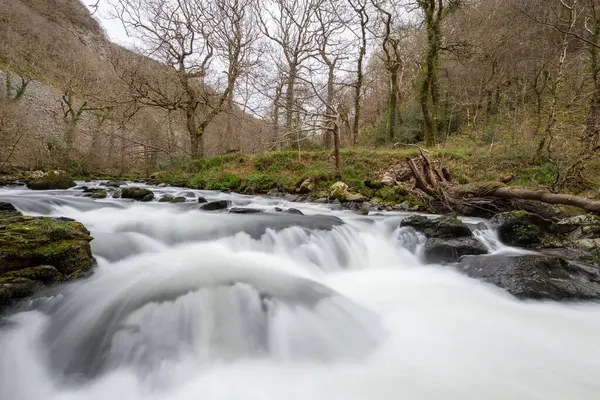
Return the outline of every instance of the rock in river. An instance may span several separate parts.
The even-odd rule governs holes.
[[[31,181],[27,184],[27,188],[34,190],[45,190],[68,189],[77,185],[73,180],[70,175],[63,171],[49,171],[46,175]]]
[[[519,255],[496,254],[481,256],[466,256],[462,258],[457,268],[468,276],[482,280],[505,289],[514,296],[524,299],[578,300],[585,300],[600,299],[600,269],[566,261],[558,257],[537,254]]]
[[[45,286],[81,277],[89,273],[93,265],[93,260],[90,245],[92,238],[87,230],[82,224],[69,220],[53,218],[24,216],[8,203],[0,203],[0,309],[8,305],[15,300],[29,296]]]
[[[121,198],[132,199],[145,202],[152,201],[154,197],[154,193],[148,189],[137,187],[128,187],[122,189],[121,194]]]
[[[228,208],[231,203],[230,202],[230,201],[223,200],[219,200],[217,201],[209,202],[204,204],[199,208],[202,210],[207,211],[211,211],[220,210]]]

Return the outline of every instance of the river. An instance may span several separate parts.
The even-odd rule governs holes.
[[[459,274],[448,266],[425,265],[418,259],[423,238],[399,226],[401,212],[365,217],[324,204],[289,203],[282,199],[170,188],[152,188],[157,195],[185,195],[188,201],[178,204],[128,202],[114,199],[91,200],[75,190],[36,192],[20,189],[0,189],[0,201],[9,201],[26,214],[70,217],[82,222],[93,235],[92,249],[99,264],[90,278],[67,284],[31,301],[31,306],[9,317],[0,330],[0,399],[5,400],[193,400],[231,399],[258,400],[371,400],[496,399],[583,400],[600,398],[600,305],[520,301],[497,288]],[[262,208],[268,212],[253,215],[199,211],[196,197],[230,200],[236,206]],[[491,230],[481,229],[475,233],[493,252],[521,251],[501,245]],[[301,209],[305,216],[273,211],[276,207]],[[480,220],[465,220],[475,227]]]

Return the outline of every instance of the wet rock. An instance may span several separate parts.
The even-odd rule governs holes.
[[[4,203],[0,203],[4,210],[0,212],[0,308],[8,305],[15,300],[32,295],[38,290],[47,285],[81,277],[89,273],[93,265],[93,260],[90,245],[92,239],[87,230],[82,224],[69,219],[24,216]]]
[[[219,201],[208,202],[204,204],[200,207],[201,210],[208,211],[212,211],[226,209],[231,205],[230,201],[222,200],[217,200]]]
[[[319,198],[313,201],[313,202],[317,204],[325,204],[329,202],[327,198]]]
[[[32,180],[27,184],[27,187],[32,190],[49,190],[68,189],[77,185],[73,180],[70,175],[63,171],[49,171],[45,176]]]
[[[207,203],[208,201],[203,197],[199,196],[198,199],[198,203]]]
[[[10,212],[8,213],[18,212],[14,206],[10,203],[4,202],[0,202],[0,212]]]
[[[301,211],[295,208],[289,208],[284,211],[289,214],[303,215],[305,214]]]
[[[600,299],[600,270],[570,262],[558,257],[543,255],[489,255],[485,256],[464,256],[456,268],[471,277],[479,279],[505,289],[514,296],[523,299],[578,300],[595,300]]]
[[[127,187],[121,189],[121,198],[128,199],[132,199],[137,201],[141,201],[145,202],[152,201],[154,197],[154,193],[147,189],[138,187]]]
[[[119,188],[122,185],[126,185],[126,182],[119,180],[111,180],[104,183],[104,186],[109,187]]]
[[[160,203],[167,203],[171,202],[174,198],[175,197],[168,195],[164,195],[166,196],[162,196],[158,201]]]
[[[283,212],[283,209],[279,207],[275,207],[274,210],[274,211],[279,212]]]
[[[567,235],[567,239],[571,241],[577,241],[587,239],[593,239],[600,238],[600,217],[590,214],[588,215],[581,215],[561,220],[555,225],[557,231]]]
[[[107,197],[107,192],[103,190],[97,190],[99,191],[95,191],[91,194],[91,198],[96,199],[103,199]]]
[[[454,216],[444,216],[434,219],[419,215],[413,215],[401,221],[400,226],[409,226],[425,234],[429,238],[451,239],[453,238],[472,237],[473,235],[468,226]]]
[[[521,247],[535,247],[546,243],[552,240],[551,233],[553,229],[552,222],[543,218],[539,215],[523,211],[512,211],[495,215],[489,222],[492,228],[496,229],[500,240],[507,245]]]
[[[186,197],[179,196],[174,198],[171,201],[171,203],[182,203],[186,201]]]
[[[247,214],[260,213],[265,211],[263,209],[251,208],[236,207],[232,207],[229,211],[230,213],[239,214]]]
[[[469,255],[479,255],[488,253],[487,249],[483,244],[473,237],[461,237],[463,238],[447,239],[431,238],[426,241],[423,250],[423,258],[426,263],[447,263],[458,262],[462,256]]]
[[[298,193],[303,194],[307,194],[311,192],[315,189],[315,183],[313,179],[312,178],[308,178],[301,183],[297,190]]]

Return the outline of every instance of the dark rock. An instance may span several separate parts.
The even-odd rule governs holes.
[[[305,214],[301,211],[295,208],[289,208],[285,210],[285,212],[291,214],[303,215]]]
[[[274,211],[279,212],[283,212],[283,209],[279,207],[275,207],[274,210]]]
[[[116,198],[121,198],[122,192],[122,190],[120,189],[118,189],[112,192],[112,198],[118,199]]]
[[[90,245],[92,239],[84,225],[67,218],[56,218],[24,216],[17,211],[2,211],[0,215],[0,307],[7,306],[14,300],[32,295],[38,290],[47,285],[81,277],[89,273],[93,266],[93,260]]]
[[[262,209],[250,208],[236,207],[232,207],[229,211],[230,213],[241,214],[247,214],[260,213],[265,211]]]
[[[536,214],[523,211],[512,211],[495,215],[490,221],[491,227],[497,230],[499,238],[502,242],[510,246],[527,247],[533,247],[547,242],[551,240],[550,234],[553,229],[553,225],[551,221],[547,220]]]
[[[203,197],[199,196],[198,199],[198,203],[207,203],[208,201]]]
[[[104,186],[111,187],[119,188],[121,185],[125,185],[126,183],[126,182],[119,180],[111,180],[105,183],[104,182]]]
[[[171,203],[182,203],[186,201],[186,198],[181,196],[177,197],[176,197],[171,200]]]
[[[585,300],[600,299],[600,270],[566,261],[562,258],[544,255],[503,255],[471,256],[463,257],[457,267],[460,271],[471,277],[479,279],[505,289],[514,296],[524,299],[577,300]]]
[[[487,249],[483,244],[473,237],[461,237],[463,238],[449,239],[431,238],[427,240],[423,249],[423,253],[424,261],[428,263],[447,263],[458,262],[462,256],[469,255],[479,255],[488,253]]]
[[[103,190],[99,190],[97,191],[96,191],[91,194],[91,198],[96,199],[103,199],[107,197],[107,192]]]
[[[160,203],[165,203],[171,202],[173,201],[174,197],[169,195],[166,195],[162,197],[157,201]]]
[[[231,201],[222,200],[218,200],[220,201],[215,201],[206,203],[201,206],[200,208],[201,210],[210,211],[220,210],[228,208],[231,203],[229,202]]]
[[[162,188],[171,186],[165,183],[161,183],[156,186],[160,188]]]
[[[468,226],[454,216],[445,216],[434,219],[419,215],[413,215],[401,221],[400,226],[409,226],[425,234],[429,238],[435,238],[446,239],[466,237],[472,237],[473,235]]]
[[[10,203],[4,202],[0,202],[0,212],[17,212],[16,208]]]
[[[68,217],[54,217],[52,218],[54,221],[63,222],[76,222],[76,220]]]
[[[28,183],[27,187],[32,190],[47,190],[68,189],[77,185],[73,180],[70,175],[63,171],[49,171],[45,176],[33,180]]]
[[[133,199],[139,201],[143,201],[145,202],[153,200],[154,196],[153,192],[147,189],[138,187],[127,187],[121,189],[121,197],[127,199]]]

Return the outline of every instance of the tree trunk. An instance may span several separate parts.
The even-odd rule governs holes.
[[[391,143],[395,142],[396,136],[396,129],[398,106],[398,68],[394,68],[390,70],[390,82],[389,97],[388,110],[387,133],[387,140]]]
[[[296,71],[295,66],[290,66],[290,69],[287,82],[286,95],[286,135],[293,133],[294,119],[294,114],[295,98],[294,94],[296,77]]]
[[[189,106],[186,110],[186,126],[190,140],[190,152],[193,158],[203,157],[203,150],[201,145],[201,134],[198,129],[196,125],[196,121],[195,110],[191,109]]]
[[[336,123],[335,125],[334,123],[333,134],[334,143],[335,161],[335,165],[336,175],[338,178],[341,177],[341,168],[340,166],[341,162],[340,149],[340,132],[338,123]]]
[[[367,24],[363,22],[363,18],[361,13],[361,37],[362,41],[357,62],[357,79],[355,87],[354,106],[354,119],[352,129],[352,142],[353,146],[357,146],[358,142],[358,135],[360,119],[360,113],[361,109],[360,104],[361,95],[363,83],[363,62],[366,51],[366,30],[365,25]]]
[[[282,93],[283,80],[281,80],[276,88],[275,96],[274,100],[273,109],[273,141],[277,146],[280,151],[281,149],[281,144],[279,136],[279,124],[280,104]]]
[[[327,86],[327,107],[326,114],[330,114],[333,112],[332,107],[334,96],[334,71],[335,65],[329,65],[328,77]],[[333,132],[330,130],[326,130],[324,138],[324,148],[329,149],[332,144],[332,140]]]

